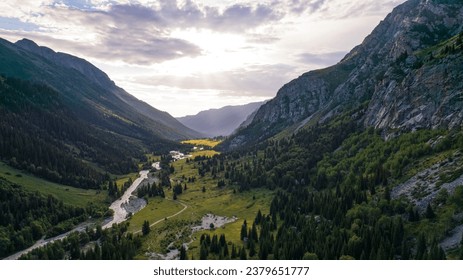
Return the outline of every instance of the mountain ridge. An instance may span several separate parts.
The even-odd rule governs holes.
[[[13,167],[27,171],[37,176],[56,182],[82,188],[100,188],[108,179],[109,174],[126,174],[138,169],[136,164],[145,157],[146,152],[162,153],[180,148],[180,144],[171,140],[190,138],[187,134],[145,116],[116,95],[118,88],[104,73],[84,60],[68,55],[54,53],[51,49],[38,47],[30,41],[22,41],[27,47],[21,47],[0,38],[0,112],[2,117],[0,121],[0,159]],[[119,90],[120,95],[129,96],[125,91]],[[65,57],[57,64],[52,60]],[[70,67],[73,62],[82,69]],[[27,48],[35,48],[35,52],[31,52]],[[44,58],[49,55],[52,59]]]
[[[178,117],[177,119],[186,126],[202,133],[209,137],[226,136],[230,135],[244,123],[250,115],[252,115],[264,102],[255,102],[243,105],[227,106],[221,108],[202,111],[195,115],[190,115],[182,117]]]
[[[176,140],[181,140],[190,138],[201,137],[202,135],[184,126],[169,114],[167,112],[161,111],[136,98],[128,93],[123,89],[119,87],[110,79],[108,75],[86,60],[69,54],[54,51],[48,47],[40,46],[28,39],[22,39],[13,44],[25,50],[40,56],[60,66],[74,70],[78,72],[103,89],[113,94],[122,101],[135,109],[139,113],[164,126],[163,130],[171,131],[165,135],[167,139]]]
[[[368,104],[361,121],[364,127],[372,126],[385,131],[386,138],[401,130],[408,131],[419,128],[451,127],[462,122],[462,118],[458,105],[448,101],[458,96],[462,77],[457,70],[461,59],[460,53],[454,53],[430,62],[429,57],[419,56],[419,51],[432,47],[461,33],[463,18],[463,3],[444,1],[410,0],[398,6],[365,38],[363,42],[346,55],[339,63],[327,68],[308,72],[284,85],[274,98],[261,107],[250,125],[230,137],[222,146],[225,150],[247,145],[252,145],[269,138],[292,126],[296,126],[309,118],[313,119],[312,123],[322,123],[349,109],[357,108],[362,104]],[[439,89],[439,81],[444,81],[445,92]],[[432,106],[426,106],[426,101],[434,99]],[[444,77],[444,68],[448,66],[447,78]],[[429,93],[422,99],[421,94],[425,90]],[[428,83],[427,89],[422,87]],[[434,75],[435,79],[428,80]],[[407,121],[414,118],[414,122]]]

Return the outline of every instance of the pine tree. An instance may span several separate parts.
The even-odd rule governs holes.
[[[186,260],[188,259],[185,246],[183,244],[180,249],[180,260]]]
[[[418,239],[418,241],[416,255],[415,259],[420,260],[428,259],[427,258],[427,253],[426,255],[427,249],[426,240],[424,235],[425,234],[421,233]]]
[[[149,234],[150,232],[150,226],[149,221],[145,220],[143,223],[142,228],[142,234],[145,236]]]
[[[253,238],[249,239],[249,256],[252,258],[256,253],[255,243],[253,239],[251,239]]]
[[[259,209],[254,222],[257,226],[258,225],[261,223],[262,219],[262,214],[260,209]]]
[[[428,204],[426,209],[426,213],[425,215],[427,219],[433,219],[435,218],[435,214],[430,204]]]
[[[236,248],[234,243],[233,245],[232,243],[231,255],[231,259],[236,259],[238,255],[237,254]]]
[[[239,254],[240,258],[240,260],[247,260],[247,256],[245,247],[243,246],[240,250]]]
[[[229,252],[228,245],[226,244],[224,244],[223,248],[222,246],[223,250],[223,255],[224,257],[228,257],[229,256]]]
[[[244,241],[248,236],[247,223],[245,219],[241,228],[240,239],[240,240]]]
[[[252,227],[251,232],[250,238],[254,240],[256,242],[258,242],[258,237],[256,225],[253,223]]]
[[[208,251],[207,247],[206,242],[202,242],[201,244],[200,251],[200,260],[206,260],[208,256]]]

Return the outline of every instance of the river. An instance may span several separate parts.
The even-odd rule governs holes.
[[[118,224],[128,219],[128,213],[123,206],[123,204],[128,203],[129,199],[132,195],[132,193],[136,190],[143,180],[148,178],[149,170],[144,170],[139,172],[140,175],[132,184],[122,196],[121,198],[115,201],[108,207],[114,211],[113,219],[101,227],[104,229],[109,228],[114,224]]]
[[[124,203],[128,203],[132,193],[136,190],[143,180],[148,178],[149,170],[144,170],[139,172],[140,177],[137,178],[125,192],[121,198],[116,200],[110,205],[109,209],[111,209],[115,212],[112,219],[101,227],[104,229],[111,227],[112,225],[120,223],[128,219],[128,213],[123,206]],[[84,231],[87,226],[93,225],[87,221],[81,224],[72,230],[68,232],[62,234],[58,236],[47,239],[43,239],[38,240],[35,244],[30,247],[26,249],[16,253],[4,259],[7,260],[14,260],[18,259],[23,255],[30,252],[34,249],[42,247],[46,245],[55,241],[63,239],[73,232],[78,231]]]

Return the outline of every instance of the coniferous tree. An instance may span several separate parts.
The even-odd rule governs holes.
[[[460,250],[459,259],[462,260],[463,260],[463,234],[460,242]]]
[[[249,255],[251,258],[254,257],[254,256],[256,253],[255,243],[253,239],[251,239],[253,238],[249,239]]]
[[[186,260],[188,259],[185,246],[183,244],[180,249],[180,260]]]
[[[425,215],[427,219],[433,219],[435,218],[435,214],[430,204],[428,204],[426,209],[426,213]]]
[[[207,247],[206,242],[204,242],[201,244],[200,251],[200,260],[206,260],[208,256],[208,251]]]
[[[232,260],[237,258],[238,255],[237,254],[236,248],[235,244],[232,244],[231,254],[231,258]]]
[[[240,258],[240,260],[247,260],[247,255],[245,247],[243,246],[240,250],[239,254]]]
[[[151,229],[150,230],[150,226],[149,221],[145,220],[143,223],[142,228],[142,234],[145,236],[149,234]]]
[[[240,239],[241,241],[246,240],[244,239],[248,237],[247,223],[245,219],[241,228]]]
[[[415,259],[420,260],[428,259],[427,258],[427,249],[426,240],[424,234],[420,234],[419,238],[418,239],[417,250]]]

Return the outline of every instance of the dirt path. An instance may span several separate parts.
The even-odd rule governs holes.
[[[176,202],[182,205],[184,208],[179,211],[176,213],[170,216],[166,217],[154,222],[155,223],[150,224],[150,227],[154,227],[152,226],[156,225],[161,222],[174,217],[180,214],[185,211],[188,207],[188,205],[187,205],[182,202],[177,200]],[[137,234],[141,232],[141,230],[137,230],[139,231],[135,231],[134,234]],[[171,199],[167,199],[167,200],[171,200],[172,201]]]

